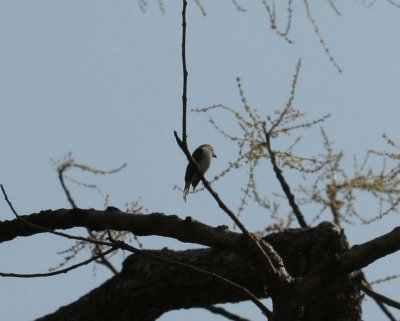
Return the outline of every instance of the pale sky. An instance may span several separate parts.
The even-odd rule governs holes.
[[[70,173],[73,177],[98,184],[102,191],[110,195],[110,204],[123,209],[127,202],[140,198],[140,203],[151,212],[159,211],[184,217],[190,216],[212,226],[232,224],[205,192],[190,195],[187,204],[183,202],[181,192],[173,189],[176,184],[182,186],[186,160],[173,138],[173,130],[181,131],[181,1],[165,1],[166,12],[163,16],[153,0],[144,14],[135,0],[108,1],[104,0],[0,0],[0,135],[1,139],[0,178],[18,212],[26,215],[42,210],[69,207],[50,160],[60,160],[71,151],[76,161],[100,168],[112,169],[126,162],[129,166],[118,174],[100,177]],[[324,126],[338,150],[343,150],[347,156],[345,163],[351,168],[353,153],[362,156],[366,150],[387,148],[381,136],[384,132],[400,143],[398,128],[400,93],[399,83],[400,67],[400,10],[383,0],[369,7],[361,1],[335,1],[342,14],[337,16],[326,1],[309,1],[320,30],[330,50],[344,71],[341,75],[330,62],[309,22],[302,2],[295,3],[291,34],[294,44],[290,45],[269,28],[267,14],[260,1],[240,1],[248,12],[238,12],[230,1],[203,1],[208,16],[204,17],[192,1],[188,9],[188,61],[189,77],[188,100],[190,109],[221,103],[236,108],[241,106],[234,78],[240,75],[249,103],[263,115],[271,114],[285,104],[298,58],[303,63],[294,107],[307,113],[307,120],[331,114]],[[64,275],[42,279],[0,279],[0,314],[5,321],[33,320],[75,300],[112,276],[102,267],[88,266]],[[31,273],[44,272],[62,262],[63,256],[56,253],[71,246],[71,242],[48,234],[4,242],[0,248],[0,272]],[[218,156],[206,176],[211,177],[223,169],[235,158],[236,147],[220,136],[208,122],[209,115],[188,113],[188,142],[192,149],[203,143],[213,144]],[[373,225],[343,225],[351,244],[363,242],[389,231],[400,222],[398,214],[392,214],[386,220]],[[234,210],[239,204],[238,194],[245,175],[244,170],[212,185]],[[396,253],[366,269],[370,280],[399,271],[400,255]],[[70,185],[78,206],[103,208],[103,201],[98,192]],[[269,216],[258,207],[251,207],[240,218],[252,232],[268,223]],[[162,317],[161,321],[182,320],[195,317],[218,321],[225,319],[197,309],[170,313]],[[145,248],[181,249],[193,246],[158,237],[141,238]],[[318,127],[303,136],[305,153],[321,150],[322,142]],[[363,307],[365,321],[383,319],[383,314],[368,298]],[[252,304],[247,303],[231,307],[254,321],[264,320]],[[376,288],[399,301],[399,280]],[[280,191],[270,167],[266,164],[267,190]],[[12,214],[3,200],[0,204],[1,220],[13,219]],[[215,115],[225,128],[234,131],[236,124],[223,116]],[[373,208],[360,204],[360,211],[367,216],[376,216]],[[123,258],[120,254],[112,260],[118,268]],[[284,8],[279,16],[287,17]],[[74,234],[85,233],[77,229]]]

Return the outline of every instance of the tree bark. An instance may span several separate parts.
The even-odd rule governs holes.
[[[133,254],[126,259],[121,272],[75,302],[64,307],[49,315],[42,317],[37,321],[88,321],[92,320],[101,321],[146,321],[155,320],[164,313],[173,310],[183,308],[204,307],[215,304],[247,300],[243,293],[233,289],[228,285],[217,282],[213,279],[198,275],[178,267],[152,261],[139,254]],[[321,263],[327,266],[331,266],[340,255],[349,249],[344,234],[332,224],[324,223],[315,228],[307,229],[296,229],[268,235],[265,239],[281,256],[287,269],[291,275],[299,279],[321,267]],[[311,321],[359,321],[361,312],[360,279],[354,273],[326,284],[318,291],[305,298],[298,316],[298,320]],[[165,250],[149,252],[190,264],[221,275],[247,288],[259,298],[268,297],[262,277],[259,272],[249,260],[235,253],[212,249],[203,249],[180,251]],[[294,287],[292,295],[286,291],[286,297],[282,296],[282,307],[290,308],[292,298],[299,299]]]

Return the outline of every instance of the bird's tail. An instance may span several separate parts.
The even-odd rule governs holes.
[[[188,182],[187,184],[186,182],[183,192],[183,198],[186,203],[188,193],[189,193],[190,186],[190,182]]]

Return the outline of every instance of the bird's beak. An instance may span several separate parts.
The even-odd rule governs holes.
[[[212,157],[217,158],[217,155],[213,154]]]

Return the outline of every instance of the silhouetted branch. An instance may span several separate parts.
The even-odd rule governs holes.
[[[109,247],[111,243],[82,237],[78,237],[55,231],[53,229],[68,229],[76,227],[85,227],[97,231],[111,230],[131,232],[138,236],[155,235],[173,238],[185,243],[194,243],[206,246],[235,252],[248,257],[252,257],[252,253],[249,249],[249,243],[244,241],[242,234],[217,227],[215,228],[193,220],[190,218],[183,220],[174,215],[167,216],[161,213],[154,213],[145,215],[128,213],[116,210],[110,211],[100,211],[92,209],[61,209],[44,211],[34,214],[22,216],[10,221],[0,221],[0,243],[11,240],[17,237],[26,236],[47,232],[71,239],[95,243]],[[333,279],[360,269],[385,256],[400,250],[400,227],[396,227],[392,231],[367,242],[354,246],[338,258],[334,266],[329,269],[329,278]],[[322,272],[317,270],[314,276]],[[321,224],[329,224],[325,222]]]
[[[182,136],[183,144],[187,147],[187,134],[186,130],[187,122],[187,84],[188,74],[186,62],[186,27],[187,25],[186,20],[186,16],[187,0],[183,0],[182,19],[182,58],[183,78],[183,82],[182,105],[183,112],[182,117]]]
[[[378,300],[377,300],[373,298],[373,299],[378,306],[382,311],[388,318],[391,321],[398,321],[394,316],[383,303]]]
[[[59,180],[70,205],[75,209],[78,207],[73,198],[71,193],[67,187],[64,180],[64,172],[71,167],[78,165],[77,168],[84,169],[73,161],[72,158],[60,164],[57,168]],[[104,255],[100,245],[98,244],[94,244],[97,255],[96,256],[99,260],[95,262],[103,265],[109,269],[114,274],[118,273],[117,269],[113,265],[106,257],[106,255]],[[87,231],[91,239],[97,238],[91,230],[87,229]],[[125,164],[119,168],[110,172],[116,172],[120,170],[125,167]],[[95,172],[90,168],[91,171],[95,173],[100,173],[99,169]],[[101,171],[102,175],[106,173],[106,171]]]
[[[372,289],[366,282],[362,282],[361,285],[361,287],[362,291],[372,298],[381,302],[392,307],[400,310],[400,302],[396,301],[381,294]]]
[[[351,249],[345,252],[336,259],[334,264],[327,265],[323,264],[314,272],[305,278],[304,282],[307,292],[310,293],[328,282],[353,272],[358,271],[379,259],[400,250],[400,226],[395,228],[390,232],[380,236],[374,239],[358,245],[354,245]]]
[[[121,241],[116,241],[112,240],[112,242],[102,242],[102,245],[106,245],[112,248],[101,254],[110,253],[118,249],[126,250],[136,254],[141,254],[150,259],[178,266],[194,273],[199,274],[214,279],[219,282],[229,285],[236,290],[245,293],[250,300],[268,317],[272,315],[271,311],[261,303],[254,294],[245,288],[221,276],[190,265],[163,257],[150,254]],[[4,189],[3,185],[0,185],[3,194],[8,204],[19,221],[38,230],[45,231],[72,239],[82,240],[85,238],[76,237],[66,234],[53,231],[45,227],[30,223],[18,215],[8,197]],[[58,271],[46,273],[46,275],[42,274],[36,274],[36,277],[43,276],[41,277],[48,276],[64,273],[70,270],[92,262],[96,258],[92,258],[69,268]],[[100,242],[96,240],[85,239],[87,242],[97,244]],[[9,274],[3,276],[13,276],[17,277],[17,273],[13,275]],[[24,277],[21,273],[20,277]],[[78,209],[72,209],[76,211]],[[35,277],[31,275],[30,277]]]
[[[300,226],[304,228],[308,226],[295,200],[295,198],[291,190],[282,173],[282,171],[277,164],[275,154],[271,147],[270,139],[270,135],[267,131],[264,124],[263,128],[264,130],[266,147],[269,154],[273,169],[278,180],[284,192],[293,211]]]
[[[143,255],[143,256],[152,260],[173,265],[196,274],[212,279],[223,284],[228,285],[233,289],[244,294],[260,309],[263,314],[269,318],[272,316],[272,312],[252,293],[247,289],[225,278],[224,277],[213,272],[209,272],[205,270],[179,261],[173,260],[163,256],[154,255],[150,253],[136,248],[124,242],[117,242],[113,243],[121,249],[129,251],[133,253]]]
[[[249,319],[245,318],[244,318],[229,311],[221,307],[213,306],[208,306],[203,308],[215,314],[221,315],[222,316],[230,320],[235,321],[250,321]]]
[[[48,277],[63,274],[88,264],[100,258],[102,257],[100,256],[105,256],[117,250],[119,248],[113,248],[113,247],[102,253],[101,254],[93,256],[89,259],[83,261],[79,263],[63,269],[55,271],[44,273],[24,274],[12,273],[8,273],[0,272],[0,276],[5,277],[25,278],[29,278]]]
[[[263,263],[263,267],[271,281],[272,280],[279,278],[279,274],[284,275],[287,281],[290,282],[290,277],[282,263],[281,265],[282,260],[279,259],[278,262],[271,262],[272,258],[279,258],[279,255],[270,247],[264,246],[249,232],[238,218],[227,206],[222,200],[219,196],[212,188],[201,172],[197,163],[193,158],[188,149],[183,143],[178,136],[177,132],[174,131],[175,138],[179,146],[182,150],[186,156],[189,162],[193,163],[196,167],[201,180],[204,186],[212,196],[218,204],[219,207],[230,217],[243,233],[247,239],[253,247],[260,259]],[[283,281],[282,277],[279,281]]]

